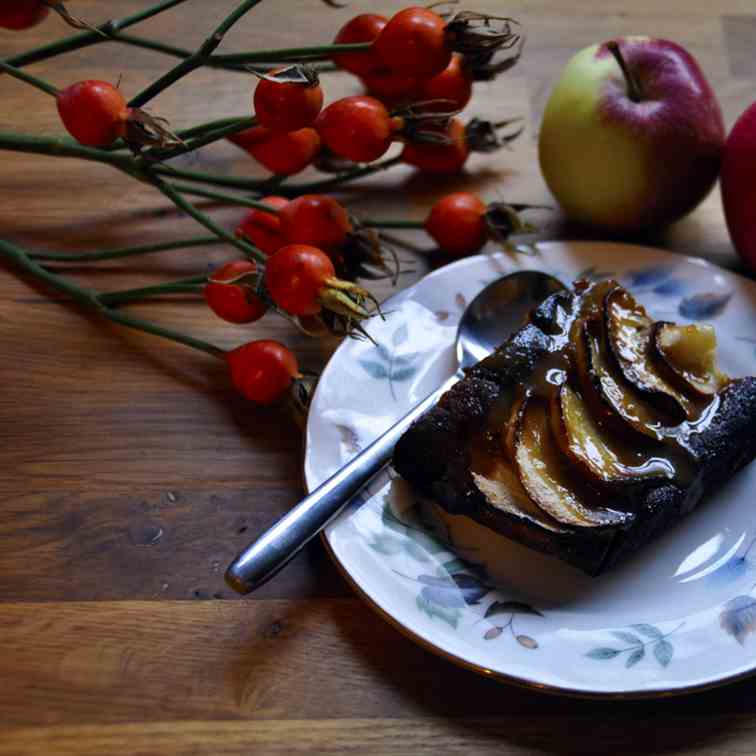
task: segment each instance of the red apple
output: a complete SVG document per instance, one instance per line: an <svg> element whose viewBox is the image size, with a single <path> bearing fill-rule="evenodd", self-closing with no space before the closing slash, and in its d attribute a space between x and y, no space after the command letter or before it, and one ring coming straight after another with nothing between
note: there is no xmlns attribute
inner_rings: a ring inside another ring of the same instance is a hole
<svg viewBox="0 0 756 756"><path fill-rule="evenodd" d="M756 272L756 103L753 103L738 119L728 137L725 146L720 179L723 206L731 239L737 251L752 271Z"/></svg>
<svg viewBox="0 0 756 756"><path fill-rule="evenodd" d="M670 223L692 210L709 193L717 178L725 135L722 115L717 99L695 59L675 42L647 37L625 37L583 49L568 63L546 106L539 138L540 165L547 184L570 218L616 231L638 231Z"/></svg>

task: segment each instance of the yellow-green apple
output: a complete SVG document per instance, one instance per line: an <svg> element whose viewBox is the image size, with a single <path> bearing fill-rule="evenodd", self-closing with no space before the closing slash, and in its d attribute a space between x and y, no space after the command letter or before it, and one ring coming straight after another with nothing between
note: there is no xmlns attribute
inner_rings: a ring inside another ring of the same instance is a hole
<svg viewBox="0 0 756 756"><path fill-rule="evenodd" d="M731 238L736 250L751 269L756 273L756 102L740 116L726 140L721 170L721 188L724 210Z"/></svg>
<svg viewBox="0 0 756 756"><path fill-rule="evenodd" d="M548 100L539 135L539 160L546 183L570 218L614 231L633 232L665 225L690 212L710 191L717 178L725 136L721 110L714 93L694 58L675 42L634 35L583 49L569 61Z"/></svg>

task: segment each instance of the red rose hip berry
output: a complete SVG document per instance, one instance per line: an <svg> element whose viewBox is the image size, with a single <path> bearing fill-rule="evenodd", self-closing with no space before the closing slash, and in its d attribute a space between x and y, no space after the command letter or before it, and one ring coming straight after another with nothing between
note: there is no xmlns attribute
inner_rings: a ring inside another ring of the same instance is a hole
<svg viewBox="0 0 756 756"><path fill-rule="evenodd" d="M300 172L310 165L320 149L320 137L313 128L307 127L292 132L277 132L262 126L255 126L229 138L232 142L246 151L258 162L274 174L284 176L293 175Z"/></svg>
<svg viewBox="0 0 756 756"><path fill-rule="evenodd" d="M253 284L239 280L246 276L252 276L256 273L257 267L253 261L245 260L238 260L224 264L210 276L204 290L204 295L207 303L216 315L225 321L238 324L253 322L262 318L266 311L266 307L256 294Z"/></svg>
<svg viewBox="0 0 756 756"><path fill-rule="evenodd" d="M344 244L348 235L353 229L349 216L345 208L333 198L325 195L303 195L288 202L280 211L278 216L282 235L287 244L305 244L328 251L335 250Z"/></svg>
<svg viewBox="0 0 756 756"><path fill-rule="evenodd" d="M379 158L389 149L397 130L401 128L402 122L400 118L392 117L383 103L373 97L365 96L351 96L340 99L325 108L316 121L315 126L324 144L335 154L354 162L370 162Z"/></svg>
<svg viewBox="0 0 756 756"><path fill-rule="evenodd" d="M374 48L378 57L385 66L406 76L413 76L419 78L430 78L442 72L449 64L451 57L451 50L447 44L445 20L431 10L420 7L412 7L400 11L391 18L374 42Z"/></svg>
<svg viewBox="0 0 756 756"><path fill-rule="evenodd" d="M402 161L415 167L422 171L432 173L454 174L461 171L470 153L466 138L465 125L457 118L451 120L446 131L442 132L446 139L446 143L440 144L419 142L407 142L401 154Z"/></svg>
<svg viewBox="0 0 756 756"><path fill-rule="evenodd" d="M44 20L50 11L42 0L1 0L0 5L0 27L12 30L24 30L32 27Z"/></svg>
<svg viewBox="0 0 756 756"><path fill-rule="evenodd" d="M255 90L253 101L254 109L259 124L274 131L285 132L295 131L312 125L321 110L323 102L323 93L315 74L311 80L299 82L275 80L276 74L281 74L287 69L278 69L259 81Z"/></svg>
<svg viewBox="0 0 756 756"><path fill-rule="evenodd" d="M107 146L126 134L126 128L129 117L129 110L125 99L119 90L108 82L93 80L86 80L71 85L57 95L58 112L65 127L70 134L83 145L98 147Z"/></svg>
<svg viewBox="0 0 756 756"><path fill-rule="evenodd" d="M301 244L290 244L278 250L266 263L265 282L267 289L275 303L284 310L293 315L314 315L321 311L320 295L330 279L335 279L335 271L332 261L323 251L312 246Z"/></svg>
<svg viewBox="0 0 756 756"><path fill-rule="evenodd" d="M236 235L246 239L267 255L271 255L287 243L282 235L280 220L276 212L267 212L258 208L252 208L245 216L236 230ZM283 197L275 196L268 196L259 200L274 210L280 210L288 204L289 200Z"/></svg>
<svg viewBox="0 0 756 756"><path fill-rule="evenodd" d="M383 16L375 14L361 14L354 17L341 28L334 39L334 44L349 44L374 42L387 23L387 19ZM334 62L341 68L361 77L372 73L383 66L372 48L364 52L343 53L333 56Z"/></svg>
<svg viewBox="0 0 756 756"><path fill-rule="evenodd" d="M488 208L476 195L466 192L456 192L445 196L435 203L425 223L425 230L438 244L441 249L454 256L464 256L478 251L486 242L487 234L485 216Z"/></svg>
<svg viewBox="0 0 756 756"><path fill-rule="evenodd" d="M299 373L298 365L295 355L281 343L271 340L256 340L243 345L227 353L226 357L233 383L238 392L251 401L264 405L272 404L283 396Z"/></svg>

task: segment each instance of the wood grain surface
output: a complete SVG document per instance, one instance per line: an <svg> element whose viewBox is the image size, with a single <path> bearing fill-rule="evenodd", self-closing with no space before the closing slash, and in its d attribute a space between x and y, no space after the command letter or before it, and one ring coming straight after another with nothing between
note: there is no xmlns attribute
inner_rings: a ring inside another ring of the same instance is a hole
<svg viewBox="0 0 756 756"><path fill-rule="evenodd" d="M0 754L258 754L333 753L460 754L617 753L750 754L756 752L756 679L689 697L653 702L591 702L545 696L475 676L418 648L354 597L316 542L253 598L240 599L224 586L222 573L233 554L301 496L301 434L293 422L275 410L253 408L234 395L221 364L196 352L98 321L2 268L0 282ZM618 34L645 32L678 40L698 58L719 95L729 126L756 94L756 7L753 0L519 1L470 3L517 17L527 28L528 42L521 64L494 83L478 85L469 113L497 118L524 114L529 126L510 152L472 158L464 177L428 180L402 168L363 182L343 195L353 210L374 216L422 218L433 200L451 188L475 188L485 199L551 203L535 162L537 125L551 85L574 50ZM0 235L40 249L82 250L149 242L197 233L193 220L182 217L151 189L92 163L2 153L0 160ZM223 48L231 51L329 42L345 19L364 10L391 11L407 4L389 0L333 10L317 0L267 0L233 30ZM131 310L226 346L262 336L281 339L297 351L304 368L321 368L334 344L307 339L273 316L248 329L221 324L190 296L131 306ZM202 69L158 97L149 107L179 129L204 120L250 112L251 77ZM174 63L152 52L106 43L29 68L60 86L82 78L121 79L124 92L132 95ZM101 289L120 288L197 273L234 253L219 247L72 268L77 278ZM716 190L695 213L650 242L737 269ZM15 81L0 76L0 127L37 134L61 132L52 99ZM192 48L234 5L233 0L192 1L144 25L143 34ZM256 174L251 162L229 144L205 148L182 164L239 175ZM0 32L2 58L69 33L54 17L27 33ZM148 0L68 0L72 10L95 23L149 6ZM544 239L586 236L553 212L537 216ZM357 91L354 79L329 73L324 83L328 99ZM408 285L427 269L424 258L406 254L414 270L400 282ZM212 216L232 229L242 212L215 208Z"/></svg>

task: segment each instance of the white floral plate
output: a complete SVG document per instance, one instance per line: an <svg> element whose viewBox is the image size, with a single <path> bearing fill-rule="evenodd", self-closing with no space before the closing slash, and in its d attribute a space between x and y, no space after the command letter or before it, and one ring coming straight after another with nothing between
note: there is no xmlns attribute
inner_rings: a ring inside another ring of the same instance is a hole
<svg viewBox="0 0 756 756"><path fill-rule="evenodd" d="M756 670L756 484L756 464L752 464L676 527L604 577L591 578L553 558L537 554L460 517L444 516L433 502L418 501L406 483L389 470L376 479L323 534L330 553L357 591L389 620L420 644L466 667L516 683L573 695L636 696L667 695L705 688ZM537 256L481 255L441 268L386 302L387 320L372 320L368 329L379 345L346 339L324 370L309 413L304 473L308 488L314 488L453 372L453 341L461 311L483 286L504 273L519 269L542 269L568 283L576 277L616 277L639 297L656 319L711 321L718 329L720 363L733 377L756 373L756 283L702 261L644 247L596 242L540 243Z"/></svg>

